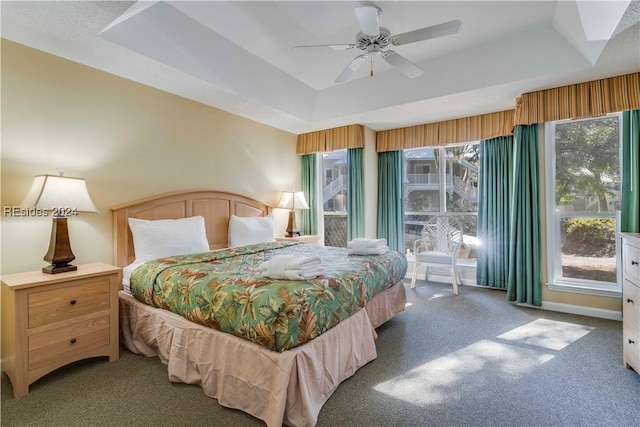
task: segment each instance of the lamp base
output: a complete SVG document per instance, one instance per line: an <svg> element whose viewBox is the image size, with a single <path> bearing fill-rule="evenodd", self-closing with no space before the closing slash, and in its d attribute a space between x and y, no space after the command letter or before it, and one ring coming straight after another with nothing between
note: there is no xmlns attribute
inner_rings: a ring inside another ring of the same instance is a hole
<svg viewBox="0 0 640 427"><path fill-rule="evenodd" d="M52 264L46 267L43 267L42 270L43 273L51 274L55 274L64 272L75 271L77 270L77 266L68 264L64 265L57 265L57 266Z"/></svg>
<svg viewBox="0 0 640 427"><path fill-rule="evenodd" d="M75 259L70 244L66 217L54 217L53 220L50 243L48 251L43 259L51 264L41 270L48 274L55 274L64 272L77 270L78 267L68 264Z"/></svg>
<svg viewBox="0 0 640 427"><path fill-rule="evenodd" d="M288 237L297 237L302 235L304 234L297 229L295 213L293 209L291 209L289 215L289 219L287 227L285 236Z"/></svg>

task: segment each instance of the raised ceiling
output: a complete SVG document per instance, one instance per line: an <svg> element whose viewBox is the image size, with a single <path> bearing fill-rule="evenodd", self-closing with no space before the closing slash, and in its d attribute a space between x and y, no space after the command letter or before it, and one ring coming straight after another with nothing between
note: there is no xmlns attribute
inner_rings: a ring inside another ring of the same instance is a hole
<svg viewBox="0 0 640 427"><path fill-rule="evenodd" d="M514 108L515 99L523 92L640 71L640 1L398 1L384 2L269 1L85 2L57 2L2 1L0 8L2 37L294 133L298 133L355 123L382 130ZM335 77L362 51L321 49L299 50L293 46L355 42L359 27L353 8L365 4L380 7L380 24L397 34L459 18L463 27L457 34L393 48L425 71L420 77L410 79L379 58L365 65L344 83L334 84Z"/></svg>

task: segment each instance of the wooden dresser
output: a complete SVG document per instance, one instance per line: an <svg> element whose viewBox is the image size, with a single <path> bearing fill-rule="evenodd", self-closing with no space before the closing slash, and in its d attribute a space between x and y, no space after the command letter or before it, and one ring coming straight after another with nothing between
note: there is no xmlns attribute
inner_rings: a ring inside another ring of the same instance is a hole
<svg viewBox="0 0 640 427"><path fill-rule="evenodd" d="M634 369L640 375L640 233L619 233L622 239L623 297L622 305L623 313L623 360L626 367Z"/></svg>
<svg viewBox="0 0 640 427"><path fill-rule="evenodd" d="M119 359L118 300L117 294L121 277L121 269L107 264L96 263L79 265L77 271L54 274L46 274L39 270L2 276L2 370L7 373L12 384L15 398L27 394L29 385L43 376L60 367L82 359L108 355L110 362Z"/></svg>

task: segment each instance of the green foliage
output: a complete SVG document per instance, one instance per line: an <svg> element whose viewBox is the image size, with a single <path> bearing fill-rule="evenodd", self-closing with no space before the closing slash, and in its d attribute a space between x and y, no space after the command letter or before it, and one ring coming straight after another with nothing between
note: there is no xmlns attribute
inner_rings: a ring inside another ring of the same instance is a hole
<svg viewBox="0 0 640 427"><path fill-rule="evenodd" d="M615 183L620 181L618 121L615 117L594 119L563 123L556 125L556 204L561 205L570 204L577 196L590 197L596 197L600 200L599 211L607 211L606 197L615 195Z"/></svg>
<svg viewBox="0 0 640 427"><path fill-rule="evenodd" d="M590 242L594 243L608 241L615 239L615 223L613 219L609 218L572 218L562 221L562 232L566 234L566 239L575 242L586 243Z"/></svg>
<svg viewBox="0 0 640 427"><path fill-rule="evenodd" d="M430 210L432 203L432 197L425 194L421 192L416 191L409 194L408 198L406 200L406 209L410 211L417 212L426 212Z"/></svg>
<svg viewBox="0 0 640 427"><path fill-rule="evenodd" d="M609 257L615 255L615 221L611 218L576 218L566 219L561 222L561 232L564 237L563 249L563 253L592 257Z"/></svg>
<svg viewBox="0 0 640 427"><path fill-rule="evenodd" d="M457 146L447 147L448 154L452 156L459 161L461 160L465 160L479 167L479 150L480 144L475 144L468 144Z"/></svg>

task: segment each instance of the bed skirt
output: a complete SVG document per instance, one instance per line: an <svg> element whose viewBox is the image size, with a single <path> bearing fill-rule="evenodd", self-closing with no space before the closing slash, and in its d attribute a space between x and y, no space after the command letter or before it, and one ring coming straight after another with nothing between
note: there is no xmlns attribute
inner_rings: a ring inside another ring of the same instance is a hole
<svg viewBox="0 0 640 427"><path fill-rule="evenodd" d="M404 310L406 305L406 290L401 280L400 282L381 293L373 297L365 307L368 316L374 329L391 319L396 314Z"/></svg>
<svg viewBox="0 0 640 427"><path fill-rule="evenodd" d="M404 285L400 282L373 298L367 306L320 336L302 345L281 353L269 350L249 341L189 321L171 312L145 305L123 290L119 292L121 341L129 351L151 357L156 356L168 367L169 381L200 385L207 396L217 399L220 405L244 411L262 420L269 426L313 426L323 405L342 381L350 377L360 368L377 357L375 342L376 335L375 328L405 308L406 297Z"/></svg>

